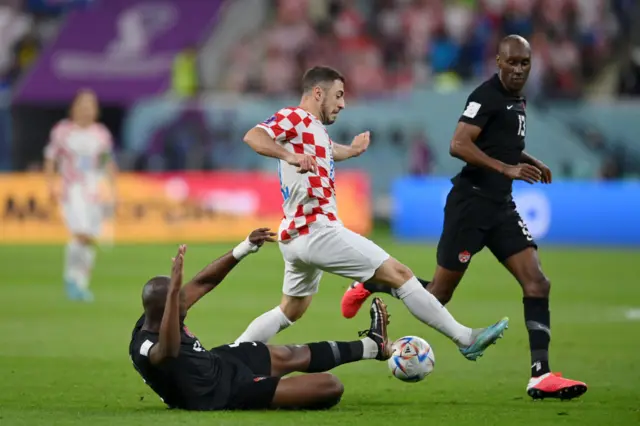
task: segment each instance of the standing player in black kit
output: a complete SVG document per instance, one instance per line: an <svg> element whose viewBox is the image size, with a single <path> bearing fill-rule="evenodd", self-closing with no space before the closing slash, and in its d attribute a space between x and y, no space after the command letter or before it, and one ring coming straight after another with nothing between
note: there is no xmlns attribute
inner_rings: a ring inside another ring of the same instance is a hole
<svg viewBox="0 0 640 426"><path fill-rule="evenodd" d="M523 290L524 317L529 336L532 366L527 392L532 398L552 398L571 399L586 393L587 387L585 383L567 379L550 371L548 353L551 334L549 304L550 282L542 271L537 252L537 246L518 212L512 198L512 180L521 180L532 184L538 182L551 184L552 173L545 164L525 152L526 118L526 100L521 94L531 69L531 53L529 43L522 37L512 34L501 41L497 58L498 73L475 89L469 97L454 133L449 153L467 164L452 181L454 186L447 197L443 229L437 250L437 267L432 282L421 280L424 286L444 304L450 301L473 256L486 246L519 282ZM390 291L374 283L353 283L342 298L342 314L348 318L353 317L371 293Z"/></svg>
<svg viewBox="0 0 640 426"><path fill-rule="evenodd" d="M371 306L371 329L360 333L362 339L349 342L324 342L287 346L274 346L251 342L227 345L207 350L184 324L187 310L201 298L217 286L242 258L256 251L267 241L273 242L275 234L265 227L252 232L250 236L233 250L211 263L183 287L182 274L186 246L181 246L173 262L171 277L159 276L153 278L144 285L142 297L144 313L135 325L129 347L129 353L135 368L145 381L169 407L190 410L259 409L278 408L301 409L318 409L329 408L338 403L343 393L343 384L334 376L324 372L340 365L365 359L389 359L390 348L387 336L388 315L385 306L379 298L374 299ZM295 371L311 373L287 378L281 377Z"/></svg>

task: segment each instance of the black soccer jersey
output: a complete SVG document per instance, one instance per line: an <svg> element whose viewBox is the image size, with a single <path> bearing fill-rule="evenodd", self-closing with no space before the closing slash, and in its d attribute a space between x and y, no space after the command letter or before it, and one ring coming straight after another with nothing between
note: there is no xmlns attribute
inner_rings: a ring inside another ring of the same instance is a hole
<svg viewBox="0 0 640 426"><path fill-rule="evenodd" d="M525 147L526 121L526 98L509 93L503 86L497 74L494 76L477 87L469 96L464 110L459 121L477 126L482 129L476 141L477 146L487 155L509 165L517 165L520 161L521 155ZM510 196L512 188L512 180L498 172L469 164L466 164L462 170L452 181L456 187L471 188L477 193L497 198L502 198Z"/></svg>
<svg viewBox="0 0 640 426"><path fill-rule="evenodd" d="M169 407L196 410L212 410L224 405L228 397L228 391L224 386L219 386L219 382L224 381L222 377L223 363L217 355L203 348L199 340L183 325L181 331L181 343L179 356L175 358L169 358L159 365L152 365L149 359L149 353L151 349L158 341L158 333L153 333L142 329L145 319L144 314L136 324L133 331L129 349L129 353L135 368L142 377L146 384L152 388Z"/></svg>

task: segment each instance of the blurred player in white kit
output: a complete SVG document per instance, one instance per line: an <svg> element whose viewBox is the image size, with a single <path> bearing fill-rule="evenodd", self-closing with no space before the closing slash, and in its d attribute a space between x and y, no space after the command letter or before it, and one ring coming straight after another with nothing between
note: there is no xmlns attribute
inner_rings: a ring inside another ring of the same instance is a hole
<svg viewBox="0 0 640 426"><path fill-rule="evenodd" d="M256 318L235 342L266 342L277 333L291 325L304 314L318 290L323 271L347 278L358 278L362 283L372 279L392 288L394 293L418 319L441 332L457 344L461 352L467 359L474 360L483 354L484 350L501 336L508 323L507 317L487 328L472 329L457 322L442 304L422 286L410 269L392 257L370 240L344 227L338 217L334 179L334 163L361 155L369 146L369 131L358 135L349 146L335 143L330 139L325 126L333 123L345 105L344 77L338 71L325 67L315 67L306 72L302 80L302 98L299 106L283 108L272 117L249 131L244 139L258 154L278 159L278 168L283 199L284 216L278 232L279 244L285 263L283 294L280 305ZM374 353L377 348L364 348Z"/></svg>
<svg viewBox="0 0 640 426"><path fill-rule="evenodd" d="M97 122L99 111L98 99L92 90L80 90L74 99L71 106L69 119L62 120L52 129L49 142L45 149L45 171L51 195L56 201L60 201L66 226L72 236L66 247L64 270L64 278L67 295L70 299L88 302L94 300L89 288L90 279L95 259L95 243L101 232L105 208L100 191L102 181L106 176L110 184L112 200L115 200L115 182L117 167L113 157L113 144L111 134L105 126ZM62 178L62 186L58 184L56 173L58 169Z"/></svg>

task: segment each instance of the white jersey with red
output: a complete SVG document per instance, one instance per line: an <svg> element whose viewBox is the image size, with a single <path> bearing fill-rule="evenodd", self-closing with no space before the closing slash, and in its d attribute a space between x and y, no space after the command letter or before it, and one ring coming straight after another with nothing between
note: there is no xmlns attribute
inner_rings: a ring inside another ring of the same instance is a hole
<svg viewBox="0 0 640 426"><path fill-rule="evenodd" d="M284 242L309 233L314 227L341 226L342 222L338 219L334 177L335 173L332 142L325 127L315 116L299 107L288 107L282 109L266 121L256 126L263 129L276 141L292 153L313 155L317 163L317 173L299 174L297 168L280 159L278 169L283 200L284 217L279 230L279 239Z"/></svg>
<svg viewBox="0 0 640 426"><path fill-rule="evenodd" d="M63 199L68 198L70 192L74 192L87 199L93 199L98 197L100 180L104 172L104 157L112 153L112 138L110 132L104 125L96 123L86 127L81 127L69 120L62 120L52 129L49 142L45 149L45 158L56 160L63 179Z"/></svg>

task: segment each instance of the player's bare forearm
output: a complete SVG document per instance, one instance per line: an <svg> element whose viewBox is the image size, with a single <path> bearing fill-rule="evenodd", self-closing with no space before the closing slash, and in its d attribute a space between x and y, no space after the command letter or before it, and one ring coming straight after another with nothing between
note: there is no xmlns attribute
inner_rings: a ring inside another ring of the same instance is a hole
<svg viewBox="0 0 640 426"><path fill-rule="evenodd" d="M204 296L219 285L239 262L233 255L231 250L224 255L212 262L203 269L185 286L183 290L185 294L186 304L187 308L189 308Z"/></svg>
<svg viewBox="0 0 640 426"><path fill-rule="evenodd" d="M352 147L336 143L333 143L333 157L334 161L338 162L339 161L343 161L353 157L357 156L357 153Z"/></svg>
<svg viewBox="0 0 640 426"><path fill-rule="evenodd" d="M180 348L180 305L180 288L175 289L171 288L168 292L163 315L160 327L158 344L153 347L150 353L150 360L154 365L169 357L174 358L178 357Z"/></svg>
<svg viewBox="0 0 640 426"><path fill-rule="evenodd" d="M266 242L276 242L276 234L268 228L258 228L251 233L248 237L232 250L215 260L198 273L183 289L185 296L185 302L188 309L201 298L220 284L237 264L245 257L258 251L261 246Z"/></svg>
<svg viewBox="0 0 640 426"><path fill-rule="evenodd" d="M524 151L523 151L521 155L520 162L536 166L540 163L540 161L531 155Z"/></svg>
<svg viewBox="0 0 640 426"><path fill-rule="evenodd" d="M158 364L167 358L175 358L179 357L181 339L180 332L180 295L182 284L184 257L186 250L186 245L180 245L177 256L173 260L171 275L158 337L158 343L152 347L149 353L149 357L152 364Z"/></svg>
<svg viewBox="0 0 640 426"><path fill-rule="evenodd" d="M255 127L248 131L244 138L244 142L248 144L254 151L261 155L286 161L290 161L292 153L291 153L281 146L264 130L257 127Z"/></svg>
<svg viewBox="0 0 640 426"><path fill-rule="evenodd" d="M499 173L504 173L506 166L506 164L489 156L480 150L474 142L468 141L462 141L454 139L451 144L450 151L450 155L464 161L469 164L493 170Z"/></svg>
<svg viewBox="0 0 640 426"><path fill-rule="evenodd" d="M499 173L504 173L507 166L506 164L485 154L476 144L475 141L479 135L481 130L479 127L462 122L459 122L457 126L452 140L450 144L450 155L464 161L469 164L488 169L493 170Z"/></svg>

